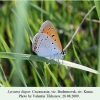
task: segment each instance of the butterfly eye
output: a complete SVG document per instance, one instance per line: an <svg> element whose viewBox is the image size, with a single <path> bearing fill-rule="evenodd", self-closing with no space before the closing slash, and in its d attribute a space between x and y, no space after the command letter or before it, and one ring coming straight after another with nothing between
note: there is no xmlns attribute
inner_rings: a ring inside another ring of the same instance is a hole
<svg viewBox="0 0 100 100"><path fill-rule="evenodd" d="M62 51L61 54L65 55L65 51Z"/></svg>

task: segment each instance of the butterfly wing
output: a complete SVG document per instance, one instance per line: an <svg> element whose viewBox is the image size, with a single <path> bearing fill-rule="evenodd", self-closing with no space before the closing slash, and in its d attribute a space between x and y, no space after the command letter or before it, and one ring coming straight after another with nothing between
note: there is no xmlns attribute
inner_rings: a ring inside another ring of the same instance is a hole
<svg viewBox="0 0 100 100"><path fill-rule="evenodd" d="M53 25L50 21L46 20L48 21L46 21L42 24L38 33L41 33L49 35L53 40L58 47L61 53L62 51L62 46L60 40L56 31Z"/></svg>
<svg viewBox="0 0 100 100"><path fill-rule="evenodd" d="M34 37L32 43L32 50L40 56L48 57L53 58L58 58L58 56L56 55L60 54L60 49L59 51L57 44L56 46L55 41L53 41L51 37L46 34L41 33L37 33Z"/></svg>

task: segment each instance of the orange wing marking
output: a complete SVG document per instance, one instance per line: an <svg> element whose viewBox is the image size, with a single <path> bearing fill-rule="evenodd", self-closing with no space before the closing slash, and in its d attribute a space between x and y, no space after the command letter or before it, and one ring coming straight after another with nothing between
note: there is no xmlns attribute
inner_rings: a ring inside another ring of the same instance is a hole
<svg viewBox="0 0 100 100"><path fill-rule="evenodd" d="M40 38L36 37L34 45L34 52L36 52L38 39Z"/></svg>

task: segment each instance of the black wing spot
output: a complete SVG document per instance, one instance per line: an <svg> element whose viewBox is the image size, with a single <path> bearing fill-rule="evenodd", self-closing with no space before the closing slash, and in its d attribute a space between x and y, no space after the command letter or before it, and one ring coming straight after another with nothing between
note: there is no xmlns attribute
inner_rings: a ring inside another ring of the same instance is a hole
<svg viewBox="0 0 100 100"><path fill-rule="evenodd" d="M53 38L55 35L52 35Z"/></svg>
<svg viewBox="0 0 100 100"><path fill-rule="evenodd" d="M54 49L56 49L55 47Z"/></svg>
<svg viewBox="0 0 100 100"><path fill-rule="evenodd" d="M49 27L48 30L50 29Z"/></svg>
<svg viewBox="0 0 100 100"><path fill-rule="evenodd" d="M40 40L43 41L43 40L44 39Z"/></svg>
<svg viewBox="0 0 100 100"><path fill-rule="evenodd" d="M48 39L48 36L47 37Z"/></svg>
<svg viewBox="0 0 100 100"><path fill-rule="evenodd" d="M52 44L54 44L53 42Z"/></svg>

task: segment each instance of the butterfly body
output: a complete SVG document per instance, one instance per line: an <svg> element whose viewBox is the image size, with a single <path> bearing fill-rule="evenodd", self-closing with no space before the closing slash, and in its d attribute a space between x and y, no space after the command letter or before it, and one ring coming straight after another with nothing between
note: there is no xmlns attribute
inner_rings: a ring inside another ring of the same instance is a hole
<svg viewBox="0 0 100 100"><path fill-rule="evenodd" d="M39 32L34 36L32 43L32 50L37 54L40 56L54 58L58 58L56 59L61 58L64 56L64 50L63 52L62 47L59 39L58 34L57 34L55 29L50 21L45 21L40 28Z"/></svg>

